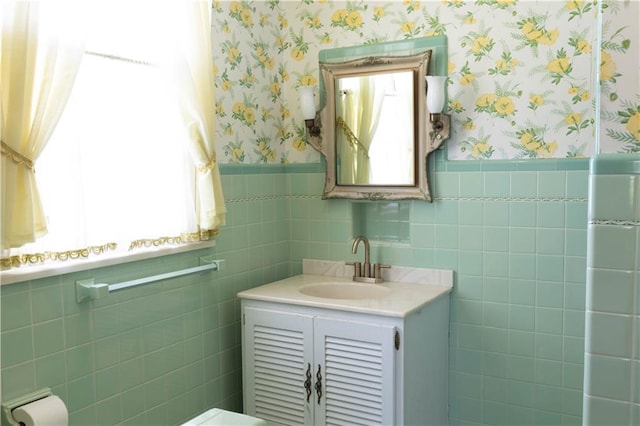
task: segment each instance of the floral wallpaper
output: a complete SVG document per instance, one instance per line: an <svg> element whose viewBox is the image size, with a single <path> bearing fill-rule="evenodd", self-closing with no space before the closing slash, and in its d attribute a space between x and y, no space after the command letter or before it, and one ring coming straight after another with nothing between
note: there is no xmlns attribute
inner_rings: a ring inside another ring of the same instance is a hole
<svg viewBox="0 0 640 426"><path fill-rule="evenodd" d="M447 35L449 44L448 83L448 108L453 118L453 134L446 144L448 158L454 160L560 158L590 156L599 150L596 141L599 135L601 152L640 152L640 105L638 35L639 2L626 0L563 1L497 0L386 1L273 0L269 1L214 1L212 31L216 93L218 161L225 163L319 162L319 154L305 143L305 133L296 88L301 85L318 85L318 52L323 49L436 35ZM598 39L600 25L603 35Z"/></svg>

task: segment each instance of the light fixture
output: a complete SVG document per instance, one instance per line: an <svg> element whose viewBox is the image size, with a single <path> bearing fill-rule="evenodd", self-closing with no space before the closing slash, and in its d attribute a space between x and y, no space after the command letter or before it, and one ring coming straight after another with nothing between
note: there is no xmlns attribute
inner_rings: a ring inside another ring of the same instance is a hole
<svg viewBox="0 0 640 426"><path fill-rule="evenodd" d="M309 137L319 137L321 133L321 127L316 124L316 112L314 96L315 86L301 86L298 88L300 99L301 109Z"/></svg>
<svg viewBox="0 0 640 426"><path fill-rule="evenodd" d="M427 86L427 92L426 101L429 114L429 121L431 124L431 130L429 133L431 143L434 148L450 136L450 115L442 113L445 103L445 87L447 76L426 76Z"/></svg>

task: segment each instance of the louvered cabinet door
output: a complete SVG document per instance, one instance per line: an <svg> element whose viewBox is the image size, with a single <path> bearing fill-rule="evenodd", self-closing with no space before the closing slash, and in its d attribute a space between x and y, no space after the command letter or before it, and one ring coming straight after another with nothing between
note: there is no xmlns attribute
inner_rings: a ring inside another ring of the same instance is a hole
<svg viewBox="0 0 640 426"><path fill-rule="evenodd" d="M315 351L314 384L321 378L322 383L320 403L316 392L315 398L316 406L315 425L371 425L375 424L390 425L395 424L395 350L394 345L395 327L390 325L365 323L316 317L314 331Z"/></svg>
<svg viewBox="0 0 640 426"><path fill-rule="evenodd" d="M244 311L244 385L245 409L247 414L258 417L273 423L287 425L306 425L313 424L313 405L307 401L307 387L310 391L312 382L304 383L307 379L307 371L311 372L313 349L313 316L247 307ZM309 395L309 401L312 401L313 395Z"/></svg>

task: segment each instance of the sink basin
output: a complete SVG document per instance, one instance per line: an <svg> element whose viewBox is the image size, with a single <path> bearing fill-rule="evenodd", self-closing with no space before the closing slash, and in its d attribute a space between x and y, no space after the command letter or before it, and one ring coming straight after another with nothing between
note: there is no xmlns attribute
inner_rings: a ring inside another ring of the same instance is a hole
<svg viewBox="0 0 640 426"><path fill-rule="evenodd" d="M319 298L340 299L358 299L379 298L384 297L390 294L391 290L378 284L345 283L325 282L307 285L300 288L299 292L305 295Z"/></svg>

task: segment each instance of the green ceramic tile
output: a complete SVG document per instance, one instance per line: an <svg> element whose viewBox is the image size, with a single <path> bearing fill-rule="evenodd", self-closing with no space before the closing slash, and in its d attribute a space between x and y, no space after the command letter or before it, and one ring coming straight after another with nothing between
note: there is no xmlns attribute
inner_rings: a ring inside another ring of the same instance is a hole
<svg viewBox="0 0 640 426"><path fill-rule="evenodd" d="M586 226L582 229L565 229L565 254L569 256L581 256L585 257L587 252L587 236Z"/></svg>
<svg viewBox="0 0 640 426"><path fill-rule="evenodd" d="M433 204L435 215L435 223L441 224L456 225L458 224L458 215L459 210L458 201L452 200L443 200Z"/></svg>
<svg viewBox="0 0 640 426"><path fill-rule="evenodd" d="M510 280L509 293L509 302L513 304L533 306L536 302L536 282L533 280L523 280L513 279Z"/></svg>
<svg viewBox="0 0 640 426"><path fill-rule="evenodd" d="M93 374L73 380L67 381L68 397L66 403L68 410L71 412L84 408L95 402L95 383Z"/></svg>
<svg viewBox="0 0 640 426"><path fill-rule="evenodd" d="M509 305L500 303L493 303L485 302L483 305L483 325L487 327L507 328L509 321Z"/></svg>
<svg viewBox="0 0 640 426"><path fill-rule="evenodd" d="M542 307L561 308L564 306L564 294L563 287L560 283L552 282L546 282L540 281L537 285L536 291L537 305Z"/></svg>
<svg viewBox="0 0 640 426"><path fill-rule="evenodd" d="M566 194L566 172L562 171L548 171L538 173L538 197L544 199L565 198Z"/></svg>
<svg viewBox="0 0 640 426"><path fill-rule="evenodd" d="M92 344L84 344L86 345L77 346L66 350L66 359L67 379L74 379L91 374L94 370L94 352Z"/></svg>
<svg viewBox="0 0 640 426"><path fill-rule="evenodd" d="M570 256L565 256L565 278L566 282L575 283L585 283L586 257Z"/></svg>
<svg viewBox="0 0 640 426"><path fill-rule="evenodd" d="M608 314L595 312L587 313L590 335L587 346L585 350L591 353L610 356L630 358L633 354L633 346L631 337L633 334L633 317L626 315ZM611 330L617 330L613 334Z"/></svg>
<svg viewBox="0 0 640 426"><path fill-rule="evenodd" d="M62 296L62 291L60 285L54 285L52 286L40 287L31 291L31 305L33 322L36 323L53 319L60 317L63 313Z"/></svg>
<svg viewBox="0 0 640 426"><path fill-rule="evenodd" d="M537 188L538 184L537 179L537 173L530 171L521 171L512 173L510 177L511 181L511 198L533 198L537 196Z"/></svg>
<svg viewBox="0 0 640 426"><path fill-rule="evenodd" d="M461 372L458 376L459 384L459 391L460 396L468 397L473 398L480 398L482 394L482 382L483 378L481 375Z"/></svg>
<svg viewBox="0 0 640 426"><path fill-rule="evenodd" d="M536 203L529 201L514 201L510 203L510 226L529 227L535 227L537 222L537 210L538 206Z"/></svg>
<svg viewBox="0 0 640 426"><path fill-rule="evenodd" d="M483 290L483 281L482 277L467 275L458 275L458 281L454 288L454 291L457 299L482 300Z"/></svg>
<svg viewBox="0 0 640 426"><path fill-rule="evenodd" d="M458 327L458 337L459 347L470 349L481 350L482 348L482 327L478 325L466 324L459 324Z"/></svg>
<svg viewBox="0 0 640 426"><path fill-rule="evenodd" d="M434 179L432 187L434 193L441 197L453 198L458 196L461 189L461 177L465 175L453 172L447 172L445 173L435 173Z"/></svg>
<svg viewBox="0 0 640 426"><path fill-rule="evenodd" d="M514 355L529 356L534 353L535 347L536 337L535 333L523 331L513 330L508 330L508 349L507 353Z"/></svg>
<svg viewBox="0 0 640 426"><path fill-rule="evenodd" d="M507 277L509 272L508 270L509 258L508 253L500 253L484 252L482 258L483 256L483 274L487 277Z"/></svg>
<svg viewBox="0 0 640 426"><path fill-rule="evenodd" d="M485 351L499 353L504 354L508 353L508 331L503 328L487 327L483 327L480 333L482 336L482 349Z"/></svg>
<svg viewBox="0 0 640 426"><path fill-rule="evenodd" d="M2 397L7 400L24 395L34 390L36 381L34 363L32 362L24 362L11 366L5 365L3 360L2 377L3 394ZM3 356L4 354L4 343L3 341Z"/></svg>
<svg viewBox="0 0 640 426"><path fill-rule="evenodd" d="M510 243L510 251L513 253L535 253L536 249L536 230L532 228L527 228L511 227L509 231Z"/></svg>
<svg viewBox="0 0 640 426"><path fill-rule="evenodd" d="M510 234L510 229L505 227L482 226L484 251L509 252Z"/></svg>
<svg viewBox="0 0 640 426"><path fill-rule="evenodd" d="M100 369L115 365L120 361L120 352L119 339L116 335L108 338L94 341L94 345L95 369Z"/></svg>
<svg viewBox="0 0 640 426"><path fill-rule="evenodd" d="M66 359L64 351L38 358L35 361L36 382L36 386L40 388L45 387L51 387L65 383L66 379Z"/></svg>
<svg viewBox="0 0 640 426"><path fill-rule="evenodd" d="M481 356L482 352L473 350L461 349L458 352L458 370L462 372L480 374L482 370L482 365Z"/></svg>
<svg viewBox="0 0 640 426"><path fill-rule="evenodd" d="M538 226L550 228L563 228L565 225L565 203L559 202L552 202L548 203L538 203L537 222Z"/></svg>
<svg viewBox="0 0 640 426"><path fill-rule="evenodd" d="M483 300L489 302L504 303L508 303L509 291L509 283L507 279L501 278L493 278L485 277L483 285ZM485 258L486 260L486 253Z"/></svg>
<svg viewBox="0 0 640 426"><path fill-rule="evenodd" d="M6 289L14 286L6 286L0 287L0 314L1 316L0 321L3 332L25 326L31 323L31 312L32 308L31 301L31 295L26 284L15 284L15 288L22 290L11 293Z"/></svg>
<svg viewBox="0 0 640 426"><path fill-rule="evenodd" d="M94 404L89 406L69 413L70 424L87 425L96 423L96 410Z"/></svg>
<svg viewBox="0 0 640 426"><path fill-rule="evenodd" d="M434 246L438 249L458 249L459 229L457 226L449 225L439 225L435 227L435 236L434 240L435 242Z"/></svg>
<svg viewBox="0 0 640 426"><path fill-rule="evenodd" d="M587 171L578 170L576 171L567 171L567 197L571 198L582 199L587 199L588 195L588 187L589 177Z"/></svg>
<svg viewBox="0 0 640 426"><path fill-rule="evenodd" d="M34 353L35 357L38 357L52 354L64 350L64 324L62 319L57 319L57 320L40 323L33 327Z"/></svg>
<svg viewBox="0 0 640 426"><path fill-rule="evenodd" d="M540 308L536 308L536 315L535 328L537 332L555 334L562 334L563 330L563 312L561 309L547 308L538 307Z"/></svg>
<svg viewBox="0 0 640 426"><path fill-rule="evenodd" d="M458 207L459 221L459 225L474 225L478 226L483 224L483 219L484 215L483 208L484 203L482 201L470 200L461 200Z"/></svg>
<svg viewBox="0 0 640 426"><path fill-rule="evenodd" d="M505 201L483 201L483 216L484 220L483 224L486 226L509 226L509 216L510 212L509 203Z"/></svg>
<svg viewBox="0 0 640 426"><path fill-rule="evenodd" d="M475 250L479 251L482 250L483 244L483 231L482 227L478 226L460 226L458 234L459 234L459 248L462 250Z"/></svg>
<svg viewBox="0 0 640 426"><path fill-rule="evenodd" d="M120 381L119 368L116 366L102 370L95 373L96 395L96 400L103 400L120 392Z"/></svg>
<svg viewBox="0 0 640 426"><path fill-rule="evenodd" d="M535 327L535 310L533 307L513 305L509 305L509 328L511 329L525 331L534 331Z"/></svg>
<svg viewBox="0 0 640 426"><path fill-rule="evenodd" d="M517 254L515 253L510 255L509 260L510 277L513 278L527 280L536 278L536 256L529 254Z"/></svg>
<svg viewBox="0 0 640 426"><path fill-rule="evenodd" d="M563 344L562 336L541 333L537 333L535 337L535 354L536 358L558 361L562 360L563 352L562 354Z"/></svg>
<svg viewBox="0 0 640 426"><path fill-rule="evenodd" d="M510 193L510 184L511 172L492 172L490 173L484 173L484 195L487 197L496 197L494 198L508 197Z"/></svg>
<svg viewBox="0 0 640 426"><path fill-rule="evenodd" d="M636 191L636 177L631 175L624 175L596 175L591 178L591 186L590 191L591 199L589 215L593 219L606 220L634 220L636 215L636 205L638 201L634 196Z"/></svg>
<svg viewBox="0 0 640 426"><path fill-rule="evenodd" d="M533 382L535 378L535 358L517 356L513 355L509 355L505 357L506 359L506 372L508 379Z"/></svg>
<svg viewBox="0 0 640 426"><path fill-rule="evenodd" d="M585 324L585 320L584 309L580 309L576 310L565 309L563 315L564 328L564 332L565 336L584 337Z"/></svg>
<svg viewBox="0 0 640 426"><path fill-rule="evenodd" d="M536 258L536 276L538 280L544 281L563 282L565 275L565 266L563 257L555 255L538 255Z"/></svg>
<svg viewBox="0 0 640 426"><path fill-rule="evenodd" d="M1 364L3 368L9 367L33 358L34 351L33 336L33 331L31 327L26 327L10 331L3 332L1 336L2 347L1 356Z"/></svg>
<svg viewBox="0 0 640 426"><path fill-rule="evenodd" d="M122 415L123 419L128 419L134 417L140 413L140 407L145 407L144 390L144 386L140 386L121 392L122 411Z"/></svg>
<svg viewBox="0 0 640 426"><path fill-rule="evenodd" d="M563 384L565 388L570 388L579 391L582 395L583 389L584 368L583 364L567 363L565 362L563 365Z"/></svg>
<svg viewBox="0 0 640 426"><path fill-rule="evenodd" d="M536 383L544 385L556 386L560 387L562 384L562 363L558 361L547 360L543 359L536 359Z"/></svg>
<svg viewBox="0 0 640 426"><path fill-rule="evenodd" d="M560 229L538 228L536 236L536 252L545 255L564 255L565 233L564 229Z"/></svg>
<svg viewBox="0 0 640 426"><path fill-rule="evenodd" d="M469 251L459 251L459 263L457 271L461 274L472 275L482 275L483 269L483 257L481 252Z"/></svg>
<svg viewBox="0 0 640 426"><path fill-rule="evenodd" d="M566 204L566 228L571 229L585 229L587 225L588 221L588 213L587 211L588 207L586 202L571 202Z"/></svg>
<svg viewBox="0 0 640 426"><path fill-rule="evenodd" d="M482 320L483 304L480 302L469 300L459 300L457 305L458 307L458 317L457 319L459 323L468 324L482 324Z"/></svg>
<svg viewBox="0 0 640 426"><path fill-rule="evenodd" d="M484 184L483 173L477 172L466 172L464 173L459 173L459 195L462 197L479 197L484 195Z"/></svg>
<svg viewBox="0 0 640 426"><path fill-rule="evenodd" d="M571 309L580 311L584 311L585 307L585 287L584 283L582 284L565 284L564 289L564 309Z"/></svg>
<svg viewBox="0 0 640 426"><path fill-rule="evenodd" d="M585 365L589 366L590 380L585 382L585 393L593 396L616 400L628 401L630 397L629 393L631 381L631 360L625 359L615 358L590 354L585 354L586 361Z"/></svg>
<svg viewBox="0 0 640 426"><path fill-rule="evenodd" d="M96 405L97 424L106 426L111 425L119 424L122 420L121 413L121 400L119 396L116 396L105 400L99 401Z"/></svg>
<svg viewBox="0 0 640 426"><path fill-rule="evenodd" d="M563 339L564 343L563 348L563 361L567 362L578 363L582 364L584 359L584 351L585 339L580 337L564 337Z"/></svg>
<svg viewBox="0 0 640 426"><path fill-rule="evenodd" d="M592 238L588 241L590 245L589 250L588 266L598 268L626 270L633 270L636 254L636 231L633 227L625 226L590 225L590 230Z"/></svg>

